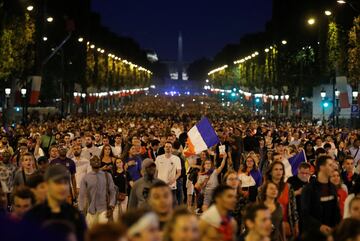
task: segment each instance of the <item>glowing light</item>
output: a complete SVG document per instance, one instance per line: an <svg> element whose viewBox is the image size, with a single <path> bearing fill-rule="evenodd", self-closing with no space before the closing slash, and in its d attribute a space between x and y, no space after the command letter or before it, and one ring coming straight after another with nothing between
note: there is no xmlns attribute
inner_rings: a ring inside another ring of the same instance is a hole
<svg viewBox="0 0 360 241"><path fill-rule="evenodd" d="M54 21L53 17L49 16L47 19L47 23L48 22L50 23Z"/></svg>
<svg viewBox="0 0 360 241"><path fill-rule="evenodd" d="M281 44L282 43L284 45L288 44L287 43L287 41L286 40L282 40Z"/></svg>
<svg viewBox="0 0 360 241"><path fill-rule="evenodd" d="M83 42L84 39L81 37L79 37L78 40L78 42Z"/></svg>
<svg viewBox="0 0 360 241"><path fill-rule="evenodd" d="M328 10L327 10L324 12L326 16L328 16L332 15L332 12Z"/></svg>
<svg viewBox="0 0 360 241"><path fill-rule="evenodd" d="M309 25L314 25L316 21L314 18L309 18L308 21L307 21Z"/></svg>
<svg viewBox="0 0 360 241"><path fill-rule="evenodd" d="M28 5L26 9L30 12L35 8L31 5L29 5L29 7Z"/></svg>

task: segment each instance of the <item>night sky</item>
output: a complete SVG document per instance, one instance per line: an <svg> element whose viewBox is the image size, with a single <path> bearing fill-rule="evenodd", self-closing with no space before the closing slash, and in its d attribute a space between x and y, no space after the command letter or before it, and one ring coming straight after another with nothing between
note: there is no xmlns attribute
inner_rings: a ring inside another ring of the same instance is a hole
<svg viewBox="0 0 360 241"><path fill-rule="evenodd" d="M224 1L204 0L93 0L92 7L94 11L99 13L102 18L102 23L112 31L118 34L131 37L141 44L141 48L155 50L161 60L175 60L177 57L177 37L180 30L182 30L184 46L184 60L189 62L202 57L212 57L223 48L225 44L238 42L241 36L245 34L264 30L266 22L271 19L272 4L272 0L228 0Z"/></svg>

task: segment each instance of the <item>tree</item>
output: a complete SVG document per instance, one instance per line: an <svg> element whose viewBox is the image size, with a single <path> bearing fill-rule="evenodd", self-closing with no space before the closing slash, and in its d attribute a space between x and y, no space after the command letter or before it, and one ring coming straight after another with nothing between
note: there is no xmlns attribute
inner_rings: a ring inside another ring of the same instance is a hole
<svg viewBox="0 0 360 241"><path fill-rule="evenodd" d="M190 64L187 70L189 77L190 80L195 81L204 81L207 77L208 70L210 69L212 63L210 62L212 61L206 58L202 58L197 60L196 60Z"/></svg>
<svg viewBox="0 0 360 241"><path fill-rule="evenodd" d="M360 16L354 19L354 25L351 29L349 33L349 41L348 58L348 62L349 82L350 82L352 86L357 87L358 84L360 79L360 26Z"/></svg>

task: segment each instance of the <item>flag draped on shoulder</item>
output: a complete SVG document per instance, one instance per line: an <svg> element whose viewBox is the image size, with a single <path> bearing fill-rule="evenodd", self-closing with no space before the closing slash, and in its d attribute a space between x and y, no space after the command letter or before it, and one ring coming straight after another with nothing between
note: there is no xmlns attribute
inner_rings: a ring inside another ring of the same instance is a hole
<svg viewBox="0 0 360 241"><path fill-rule="evenodd" d="M188 131L187 147L184 153L187 156L198 154L203 151L219 143L219 139L217 135L208 118L204 117L194 126Z"/></svg>
<svg viewBox="0 0 360 241"><path fill-rule="evenodd" d="M289 157L289 162L291 166L292 171L292 175L297 175L299 166L302 162L306 162L306 156L304 150L302 150L297 154L295 155L290 158Z"/></svg>

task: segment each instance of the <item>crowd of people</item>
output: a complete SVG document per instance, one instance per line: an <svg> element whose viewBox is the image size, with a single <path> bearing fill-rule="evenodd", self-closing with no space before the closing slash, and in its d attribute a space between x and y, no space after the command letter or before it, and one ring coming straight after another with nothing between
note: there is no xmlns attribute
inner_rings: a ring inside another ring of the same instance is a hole
<svg viewBox="0 0 360 241"><path fill-rule="evenodd" d="M244 240L248 241L323 240L357 240L360 236L360 130L314 125L310 123L277 121L265 118L251 118L240 111L208 97L179 97L143 96L122 107L122 112L96 116L69 117L65 119L30 123L26 126L2 127L0 146L0 236L7 240L110 241L128 240L133 241L157 241ZM187 132L203 115L209 118L219 138L218 144L196 155L187 153ZM289 160L303 152L304 160L296 166L289 165Z"/></svg>

